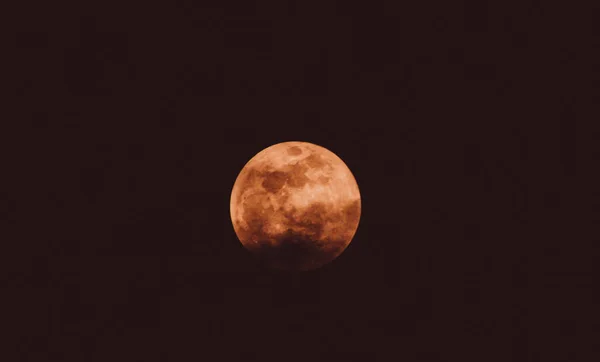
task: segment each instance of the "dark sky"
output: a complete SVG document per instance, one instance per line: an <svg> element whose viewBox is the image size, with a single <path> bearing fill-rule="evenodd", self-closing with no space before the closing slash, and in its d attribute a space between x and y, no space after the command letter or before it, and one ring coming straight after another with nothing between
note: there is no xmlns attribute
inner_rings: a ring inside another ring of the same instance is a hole
<svg viewBox="0 0 600 362"><path fill-rule="evenodd" d="M18 53L17 103L26 128L4 144L15 168L9 178L22 193L9 192L8 219L19 231L9 244L8 282L18 293L9 293L9 351L17 353L14 361L210 361L214 360L341 361L376 361L386 357L397 361L590 361L585 351L592 322L574 317L579 300L592 301L592 231L576 213L589 206L582 188L596 182L584 166L598 156L587 147L598 135L574 126L586 111L574 90L581 88L580 62L588 57L580 34L588 32L588 23L573 12L537 1L517 3L474 1L429 3L420 1L346 2L322 1L316 4L264 1L224 6L221 2L183 2L135 7L80 4L61 11L52 4L19 14L14 40ZM343 159L355 175L362 195L362 219L352 244L336 261L317 271L295 274L278 273L262 268L238 242L229 218L229 195L238 172L254 154L273 144L294 139L324 146Z"/></svg>

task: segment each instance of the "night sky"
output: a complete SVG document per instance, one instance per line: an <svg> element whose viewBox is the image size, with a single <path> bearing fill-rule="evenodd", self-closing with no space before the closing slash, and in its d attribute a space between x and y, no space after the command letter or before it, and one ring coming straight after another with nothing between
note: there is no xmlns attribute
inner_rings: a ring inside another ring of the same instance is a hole
<svg viewBox="0 0 600 362"><path fill-rule="evenodd" d="M5 280L16 293L6 293L11 361L364 361L389 360L402 361L590 361L584 348L591 340L591 321L574 316L580 301L592 301L592 265L599 249L591 249L592 230L577 213L591 206L583 187L597 185L594 172L584 168L600 155L587 148L599 135L574 126L586 111L574 90L580 88L579 61L587 57L582 38L571 34L587 31L586 22L570 11L538 2L497 2L493 6L481 1L428 3L400 1L366 2L321 1L311 5L281 1L250 1L225 7L221 2L183 1L156 6L149 3L136 7L81 4L60 10L51 4L22 13L13 39L18 51L17 107L24 126L3 145L10 159L7 219L17 231L8 244ZM261 266L236 238L229 215L229 198L236 176L249 159L264 148L283 141L309 141L335 152L353 172L362 195L362 218L352 243L339 258L319 270L301 273L274 272Z"/></svg>

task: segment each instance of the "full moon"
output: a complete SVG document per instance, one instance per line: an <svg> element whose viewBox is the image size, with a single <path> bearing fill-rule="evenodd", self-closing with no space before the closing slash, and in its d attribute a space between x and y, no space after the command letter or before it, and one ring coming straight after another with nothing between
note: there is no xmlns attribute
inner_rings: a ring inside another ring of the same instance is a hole
<svg viewBox="0 0 600 362"><path fill-rule="evenodd" d="M358 185L351 171L339 157L323 147L308 142L283 142L264 149L248 161L239 174L233 186L230 202L230 211L233 227L243 246L272 268L286 270L310 270L319 268L337 258L347 247L356 233L361 213L361 200Z"/></svg>

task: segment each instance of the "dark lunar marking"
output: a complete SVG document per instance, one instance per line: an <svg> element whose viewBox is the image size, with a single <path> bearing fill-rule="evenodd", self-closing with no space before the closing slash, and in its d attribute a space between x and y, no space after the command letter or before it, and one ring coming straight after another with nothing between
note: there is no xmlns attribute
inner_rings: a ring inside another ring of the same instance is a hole
<svg viewBox="0 0 600 362"><path fill-rule="evenodd" d="M320 168L326 165L327 163L323 160L321 156L317 154L311 154L311 155L304 159L305 164L309 166L311 168Z"/></svg>
<svg viewBox="0 0 600 362"><path fill-rule="evenodd" d="M245 177L245 183L247 182L251 182L260 176L260 172L257 170L253 168L251 168L247 170Z"/></svg>
<svg viewBox="0 0 600 362"><path fill-rule="evenodd" d="M250 247L249 250L258 256L258 258L273 268L285 270L308 270L315 269L328 263L337 257L343 250L345 243L343 240L337 240L330 243L338 248L329 249L324 249L320 242L304 234L291 231L289 231L278 239L278 246L271 246L268 242L264 241Z"/></svg>
<svg viewBox="0 0 600 362"><path fill-rule="evenodd" d="M320 176L318 179L319 183L323 184L327 184L330 180L331 178L323 176Z"/></svg>
<svg viewBox="0 0 600 362"><path fill-rule="evenodd" d="M262 201L267 198L267 192L255 194L248 197L243 204L243 219L248 225L248 229L244 231L247 236L243 237L245 241L251 240L251 236L262 236L264 232L263 228L266 220L274 211L273 207L264 208L262 205Z"/></svg>
<svg viewBox="0 0 600 362"><path fill-rule="evenodd" d="M287 183L290 187L299 188L303 187L307 183L311 180L304 173L309 169L305 166L293 165L288 173L289 177Z"/></svg>
<svg viewBox="0 0 600 362"><path fill-rule="evenodd" d="M284 186L286 182L287 176L284 172L277 171L268 173L264 176L265 178L262 183L262 186L269 192L274 193L280 190Z"/></svg>
<svg viewBox="0 0 600 362"><path fill-rule="evenodd" d="M296 224L300 228L304 229L306 233L317 238L319 238L322 234L324 224L329 221L332 215L328 215L327 209L323 204L319 203L314 203L307 208L302 214Z"/></svg>
<svg viewBox="0 0 600 362"><path fill-rule="evenodd" d="M302 152L302 151L299 147L295 146L289 147L287 151L289 155L296 156L301 154Z"/></svg>
<svg viewBox="0 0 600 362"><path fill-rule="evenodd" d="M359 221L361 209L360 200L356 200L345 207L344 208L342 212L346 220L346 223L352 225L357 225Z"/></svg>

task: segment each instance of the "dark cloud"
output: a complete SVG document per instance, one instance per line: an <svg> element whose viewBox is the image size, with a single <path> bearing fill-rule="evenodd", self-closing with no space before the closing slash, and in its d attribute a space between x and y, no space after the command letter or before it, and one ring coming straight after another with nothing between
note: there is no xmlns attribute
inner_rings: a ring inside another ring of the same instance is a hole
<svg viewBox="0 0 600 362"><path fill-rule="evenodd" d="M267 211L258 204L252 204L245 210L244 217L248 225L248 229L240 230L239 236L243 243L262 260L269 265L279 269L306 270L320 267L336 258L345 248L350 241L356 229L360 215L360 201L356 201L347 205L340 211L334 212L328 204L317 202L300 211L293 209L285 213L281 210L268 209ZM265 221L274 213L281 213L285 218L288 228L285 233L278 235L270 234L264 230ZM337 226L328 234L324 233L325 226L331 223ZM256 243L250 241L254 239Z"/></svg>
<svg viewBox="0 0 600 362"><path fill-rule="evenodd" d="M336 240L330 245L335 245L335 248L323 248L323 244L312 238L303 232L297 232L290 229L284 234L277 238L277 245L272 245L265 241L251 245L248 249L254 254L263 262L271 267L284 270L306 270L315 269L330 262L338 256L344 250L346 243L344 240Z"/></svg>

